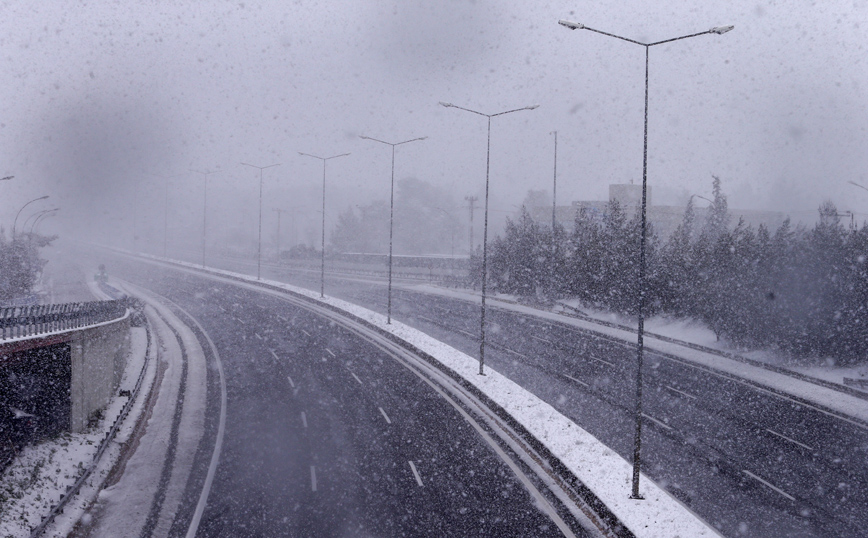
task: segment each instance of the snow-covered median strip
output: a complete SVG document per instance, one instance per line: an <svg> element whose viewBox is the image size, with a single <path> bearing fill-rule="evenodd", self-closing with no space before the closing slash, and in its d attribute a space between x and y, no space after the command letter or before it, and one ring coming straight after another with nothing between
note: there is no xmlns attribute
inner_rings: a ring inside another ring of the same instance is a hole
<svg viewBox="0 0 868 538"><path fill-rule="evenodd" d="M538 440L596 495L622 523L639 538L664 537L694 538L720 536L717 532L646 476L642 476L640 491L645 500L630 500L632 465L548 404L509 379L488 367L485 376L478 375L478 361L414 328L393 320L392 324L387 324L385 316L342 300L330 297L320 298L318 293L302 288L271 280L258 280L250 276L225 270L209 269L206 272L288 291L347 312L382 331L386 331L426 353L473 385L507 412ZM201 267L191 263L172 262L197 271L202 271Z"/></svg>

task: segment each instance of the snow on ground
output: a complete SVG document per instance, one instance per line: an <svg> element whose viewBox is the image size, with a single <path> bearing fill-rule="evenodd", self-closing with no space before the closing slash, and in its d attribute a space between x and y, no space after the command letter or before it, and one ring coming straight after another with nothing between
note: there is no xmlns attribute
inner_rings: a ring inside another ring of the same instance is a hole
<svg viewBox="0 0 868 538"><path fill-rule="evenodd" d="M474 385L509 413L557 457L639 538L663 537L676 538L695 538L719 536L717 532L646 476L642 476L640 491L645 500L639 501L628 499L631 488L632 465L548 404L509 379L488 367L485 376L478 376L478 361L416 329L394 320L391 325L386 323L386 316L342 300L330 297L320 298L319 293L280 282L262 279L262 283L296 293L348 312L382 330L387 331L427 353ZM255 277L224 270L210 269L212 273L219 274L256 283ZM200 266L183 262L173 262L200 271Z"/></svg>
<svg viewBox="0 0 868 538"><path fill-rule="evenodd" d="M837 366L832 359L815 358L796 360L789 356L773 349L755 350L747 350L736 347L726 340L718 340L714 332L702 323L694 320L676 319L665 316L654 316L645 320L645 333L651 333L737 355L760 362L791 370L798 373L833 383L843 384L843 378L868 379L868 366ZM564 305L576 309L591 318L632 328L636 327L635 319L608 312L585 308L577 299L559 301ZM497 300L510 298L497 296Z"/></svg>

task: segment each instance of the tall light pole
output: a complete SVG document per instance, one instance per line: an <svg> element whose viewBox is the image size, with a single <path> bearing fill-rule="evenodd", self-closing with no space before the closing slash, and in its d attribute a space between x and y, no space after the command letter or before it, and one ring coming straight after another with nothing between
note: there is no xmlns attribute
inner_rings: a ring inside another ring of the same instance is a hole
<svg viewBox="0 0 868 538"><path fill-rule="evenodd" d="M257 279L261 280L261 265L262 221L262 205L263 183L263 170L274 167L279 166L280 163L273 164L265 166L259 166L241 162L242 165L260 169L259 207L259 219L258 240L257 263Z"/></svg>
<svg viewBox="0 0 868 538"><path fill-rule="evenodd" d="M22 230L26 229L29 222L33 219L34 223L41 217L47 213L53 212L59 210L59 208L50 208L52 209L47 209L39 211L27 217L24 222L22 226ZM33 228L33 224L30 229L32 234Z"/></svg>
<svg viewBox="0 0 868 538"><path fill-rule="evenodd" d="M282 213L286 212L287 210L279 208L272 208L277 214L277 237L276 244L277 256L278 264L280 261L280 245L281 217Z"/></svg>
<svg viewBox="0 0 868 538"><path fill-rule="evenodd" d="M645 86L644 119L643 172L642 192L639 278L637 360L635 416L635 431L633 456L632 499L642 499L639 490L639 480L641 463L642 397L642 376L644 325L644 315L646 296L646 224L647 179L648 115L649 65L649 52L651 47L702 35L711 34L721 35L733 29L733 25L717 27L705 31L650 43L645 43L588 27L583 24L560 19L559 24L571 30L582 29L587 30L641 46L645 48Z"/></svg>
<svg viewBox="0 0 868 538"><path fill-rule="evenodd" d="M29 201L22 206L17 213L15 218L13 222L12 235L13 240L14 240L16 232L17 219L18 219L22 211L29 205L35 202L42 200L48 199L50 197L46 194L45 196L39 197Z"/></svg>
<svg viewBox="0 0 868 538"><path fill-rule="evenodd" d="M440 105L449 108L455 108L479 115L487 118L487 132L486 177L484 215L483 250L481 297L480 344L479 365L479 375L484 375L485 326L486 302L487 260L487 235L489 204L489 183L491 118L519 111L536 109L539 105L533 105L492 114L487 114L455 105L451 103L440 102Z"/></svg>
<svg viewBox="0 0 868 538"><path fill-rule="evenodd" d="M37 214L38 215L31 226L30 235L32 236L38 224L42 222L43 219L53 216L61 209L59 208L54 208L49 210L45 210Z"/></svg>
<svg viewBox="0 0 868 538"><path fill-rule="evenodd" d="M203 220L202 243L202 267L205 268L207 235L207 187L208 175L221 172L221 170L206 171L192 170L188 170L191 172L203 175L204 184L203 195Z"/></svg>
<svg viewBox="0 0 868 538"><path fill-rule="evenodd" d="M321 254L321 298L324 298L324 253L325 231L325 216L326 172L326 161L337 158L350 155L350 153L347 153L324 158L310 154L299 152L300 155L310 157L321 160L323 164L323 178L322 201L322 231Z"/></svg>
<svg viewBox="0 0 868 538"><path fill-rule="evenodd" d="M387 324L391 324L391 310L392 270L393 240L393 226L394 204L394 176L395 154L395 147L399 145L406 144L411 142L425 140L428 136L411 139L396 143L392 143L366 136L360 136L360 138L377 142L391 146L392 151L391 172L390 203L389 249L388 291L387 310Z"/></svg>
<svg viewBox="0 0 868 538"><path fill-rule="evenodd" d="M552 295L554 298L556 283L556 269L555 264L557 257L556 216L556 198L557 176L557 137L558 133L556 129L553 133L554 137L553 182L553 199L552 222L552 254L551 273L550 275L551 279L550 284L552 287Z"/></svg>
<svg viewBox="0 0 868 538"><path fill-rule="evenodd" d="M167 253L168 207L169 179L178 177L179 174L169 176L147 172L143 172L147 175L164 179L164 222L163 253L163 257L167 258Z"/></svg>

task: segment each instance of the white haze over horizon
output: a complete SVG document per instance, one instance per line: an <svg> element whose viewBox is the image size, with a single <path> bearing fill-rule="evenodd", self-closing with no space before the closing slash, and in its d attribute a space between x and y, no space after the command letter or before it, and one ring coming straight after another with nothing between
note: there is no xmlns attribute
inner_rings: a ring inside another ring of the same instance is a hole
<svg viewBox="0 0 868 538"><path fill-rule="evenodd" d="M706 35L650 49L649 180L656 202L682 204L691 193L710 197L711 173L721 177L732 208L780 210L809 221L823 199L868 220L868 193L846 182L868 183L868 69L864 61L868 39L868 5L865 1L605 2L496 2L492 1L388 2L349 0L341 2L0 2L0 48L3 54L0 93L0 175L17 177L1 184L0 224L8 231L17 210L30 199L48 193L52 199L28 207L18 223L38 209L60 206L61 213L41 228L55 233L104 231L129 239L135 221L139 234L152 240L162 231L165 179L149 174L170 175L171 229L187 231L194 246L202 235L202 176L188 170L219 170L208 183L208 228L256 239L259 171L239 163L280 166L264 171L264 229L273 235L277 208L298 207L299 239L319 238L322 164L297 152L352 155L328 162L328 227L345 207L388 197L390 148L358 138L360 134L395 142L426 135L429 139L397 148L396 178L415 177L453 192L456 218L466 219L463 197L483 194L485 174L485 118L438 106L439 100L490 113L536 104L541 107L492 120L491 169L492 218L499 223L532 188L551 191L553 130L558 130L558 201L606 199L609 183L641 182L644 61L643 48L587 31L570 31L556 24L561 17L641 41L656 41L730 24L736 28L723 36Z"/></svg>

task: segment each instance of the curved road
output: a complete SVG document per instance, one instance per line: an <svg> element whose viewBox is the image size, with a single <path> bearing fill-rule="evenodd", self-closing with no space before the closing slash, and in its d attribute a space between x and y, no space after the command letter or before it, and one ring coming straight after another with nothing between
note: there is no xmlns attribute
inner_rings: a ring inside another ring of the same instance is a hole
<svg viewBox="0 0 868 538"><path fill-rule="evenodd" d="M110 266L111 273L166 297L200 323L222 360L227 392L226 422L219 462L198 527L197 536L536 536L591 535L564 505L521 462L504 460L459 409L421 377L395 360L392 354L345 327L270 293L181 271L117 259ZM186 536L200 497L217 433L218 390L213 365L208 372L208 399L203 436L181 505L173 520L169 536Z"/></svg>

